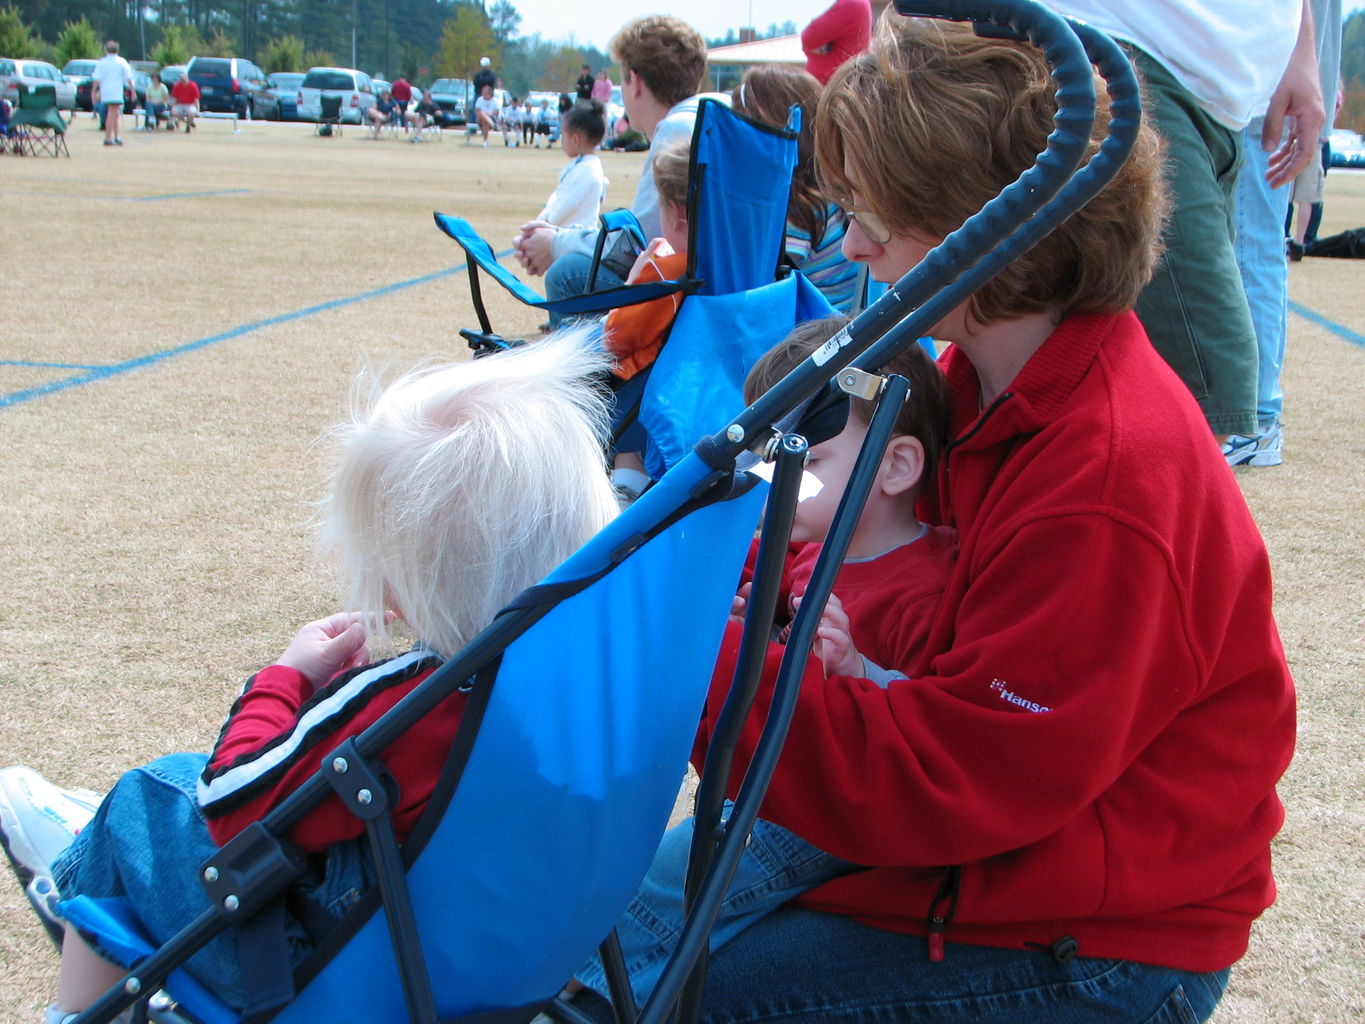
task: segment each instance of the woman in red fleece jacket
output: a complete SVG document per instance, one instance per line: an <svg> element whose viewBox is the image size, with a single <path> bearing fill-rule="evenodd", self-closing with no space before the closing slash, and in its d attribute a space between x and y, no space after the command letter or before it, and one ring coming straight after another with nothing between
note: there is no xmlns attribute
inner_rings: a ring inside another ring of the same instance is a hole
<svg viewBox="0 0 1365 1024"><path fill-rule="evenodd" d="M1271 578L1263 541L1192 397L1151 346L1131 309L1155 262L1164 197L1156 135L1146 127L1130 161L1103 193L936 326L933 335L953 343L943 359L950 392L950 438L920 518L957 528L961 546L923 656L887 687L852 685L809 664L788 739L761 815L847 862L869 866L818 887L753 925L711 957L701 1019L727 1023L796 1021L1152 1022L1206 1020L1247 943L1252 922L1274 899L1269 846L1284 817L1274 787L1290 759L1294 734L1294 693L1271 612ZM844 252L893 282L1028 166L1044 147L1055 106L1045 64L1033 47L975 36L969 27L890 18L867 52L842 66L823 93L815 130L822 180L852 215ZM745 770L772 693L763 691L741 740L730 793ZM712 713L734 665L738 636L732 629L723 648ZM699 731L697 764L711 735L709 718Z"/></svg>

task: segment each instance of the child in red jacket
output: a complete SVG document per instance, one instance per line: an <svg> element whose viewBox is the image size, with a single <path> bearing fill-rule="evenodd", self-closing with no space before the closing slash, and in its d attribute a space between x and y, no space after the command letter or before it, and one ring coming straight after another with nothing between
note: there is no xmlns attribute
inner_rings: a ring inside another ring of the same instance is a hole
<svg viewBox="0 0 1365 1024"><path fill-rule="evenodd" d="M957 550L953 529L919 522L914 500L939 458L946 434L946 393L940 370L918 344L888 362L883 372L901 374L911 382L911 395L902 408L819 625L811 662L820 664L825 678L840 677L850 685L898 686L921 656ZM758 819L710 936L710 949L718 949L756 921L801 892L858 868L808 843L781 825ZM837 435L811 447L807 464L808 482L796 511L781 592L787 598L775 627L766 682L770 685L785 642L785 632L801 600L868 429L874 404L850 398L847 422ZM683 924L683 885L694 826L690 819L665 835L638 894L616 926L636 997L642 1002L656 983ZM756 363L745 382L745 400L751 404L850 321L836 316L801 324ZM606 992L601 963L594 959L578 974L577 983ZM742 621L750 583L742 584L731 615ZM733 660L717 665L716 678L733 676Z"/></svg>
<svg viewBox="0 0 1365 1024"><path fill-rule="evenodd" d="M603 465L604 401L590 381L606 368L581 328L490 358L416 370L391 385L339 432L340 449L327 506L328 531L359 609L304 626L277 662L254 675L233 707L211 755L174 754L125 775L54 865L15 862L22 874L50 873L61 896L125 897L159 945L208 907L196 870L221 845L268 812L315 772L340 741L363 731L456 652L520 591L537 582L610 520L617 508ZM357 838L364 828L332 795L302 819L290 835L310 866L285 903L282 947L295 967L373 882L372 868ZM406 838L434 790L466 701L457 693L381 754L398 790L393 817L400 842ZM67 927L57 1001L47 1019L58 1024L99 996L124 974ZM187 970L233 1008L251 1014L255 994L241 967L251 939L234 928L217 937L189 961ZM9 785L0 794L6 850L31 850L49 822L41 779L23 798ZM397 616L422 640L407 654L370 664L366 644L370 632L384 634ZM497 523L497 530L470 527L480 522Z"/></svg>

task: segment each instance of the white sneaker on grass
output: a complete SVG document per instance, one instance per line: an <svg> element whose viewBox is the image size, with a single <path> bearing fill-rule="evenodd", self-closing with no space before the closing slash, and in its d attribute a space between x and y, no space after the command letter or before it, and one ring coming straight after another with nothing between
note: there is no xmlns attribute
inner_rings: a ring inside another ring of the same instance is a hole
<svg viewBox="0 0 1365 1024"><path fill-rule="evenodd" d="M63 924L55 906L59 896L52 879L52 865L94 815L102 800L100 794L87 790L66 790L56 787L30 768L15 766L0 770L0 843L34 910L55 940L59 942Z"/></svg>

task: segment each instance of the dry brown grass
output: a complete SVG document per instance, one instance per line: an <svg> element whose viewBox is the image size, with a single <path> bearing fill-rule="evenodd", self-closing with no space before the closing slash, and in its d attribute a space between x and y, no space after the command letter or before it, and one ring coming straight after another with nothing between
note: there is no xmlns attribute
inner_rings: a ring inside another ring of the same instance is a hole
<svg viewBox="0 0 1365 1024"><path fill-rule="evenodd" d="M0 408L0 472L7 504L0 522L0 692L0 763L29 763L63 784L106 787L128 766L173 750L207 748L241 679L280 650L298 624L332 608L336 596L327 568L313 557L307 519L320 482L312 441L342 413L347 381L362 363L398 369L422 357L464 351L455 329L475 323L462 275L444 277L265 326L90 383ZM87 118L70 131L71 160L0 158L1 232L8 329L0 353L0 397L71 377L80 371L19 363L108 367L436 273L462 263L460 251L431 225L432 209L466 215L500 250L551 189L563 158L559 152L465 148L453 134L439 146L367 141L358 130L323 140L302 125L248 125L239 136L215 121L195 135L129 135L122 150L105 150ZM1297 316L1291 318L1286 465L1238 475L1276 560L1280 624L1301 691L1301 749L1283 787L1290 817L1277 846L1281 901L1263 918L1217 1022L1341 1022L1365 1015L1365 836L1361 776L1362 631L1365 350ZM8 873L0 872L0 1022L33 1022L54 991L56 961ZM1292 268L1294 300L1363 335L1361 263L1310 260ZM1332 174L1326 232L1365 223L1365 174ZM640 157L605 156L615 206L632 196ZM492 292L495 324L512 334L531 332L540 318Z"/></svg>

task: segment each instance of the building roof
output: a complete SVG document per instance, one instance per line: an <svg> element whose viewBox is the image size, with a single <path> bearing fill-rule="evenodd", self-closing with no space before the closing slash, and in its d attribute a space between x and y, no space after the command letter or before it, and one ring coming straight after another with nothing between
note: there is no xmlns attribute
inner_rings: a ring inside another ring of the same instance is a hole
<svg viewBox="0 0 1365 1024"><path fill-rule="evenodd" d="M799 35L790 35L712 48L708 51L707 60L708 65L753 65L771 63L805 64L806 58L802 50Z"/></svg>

